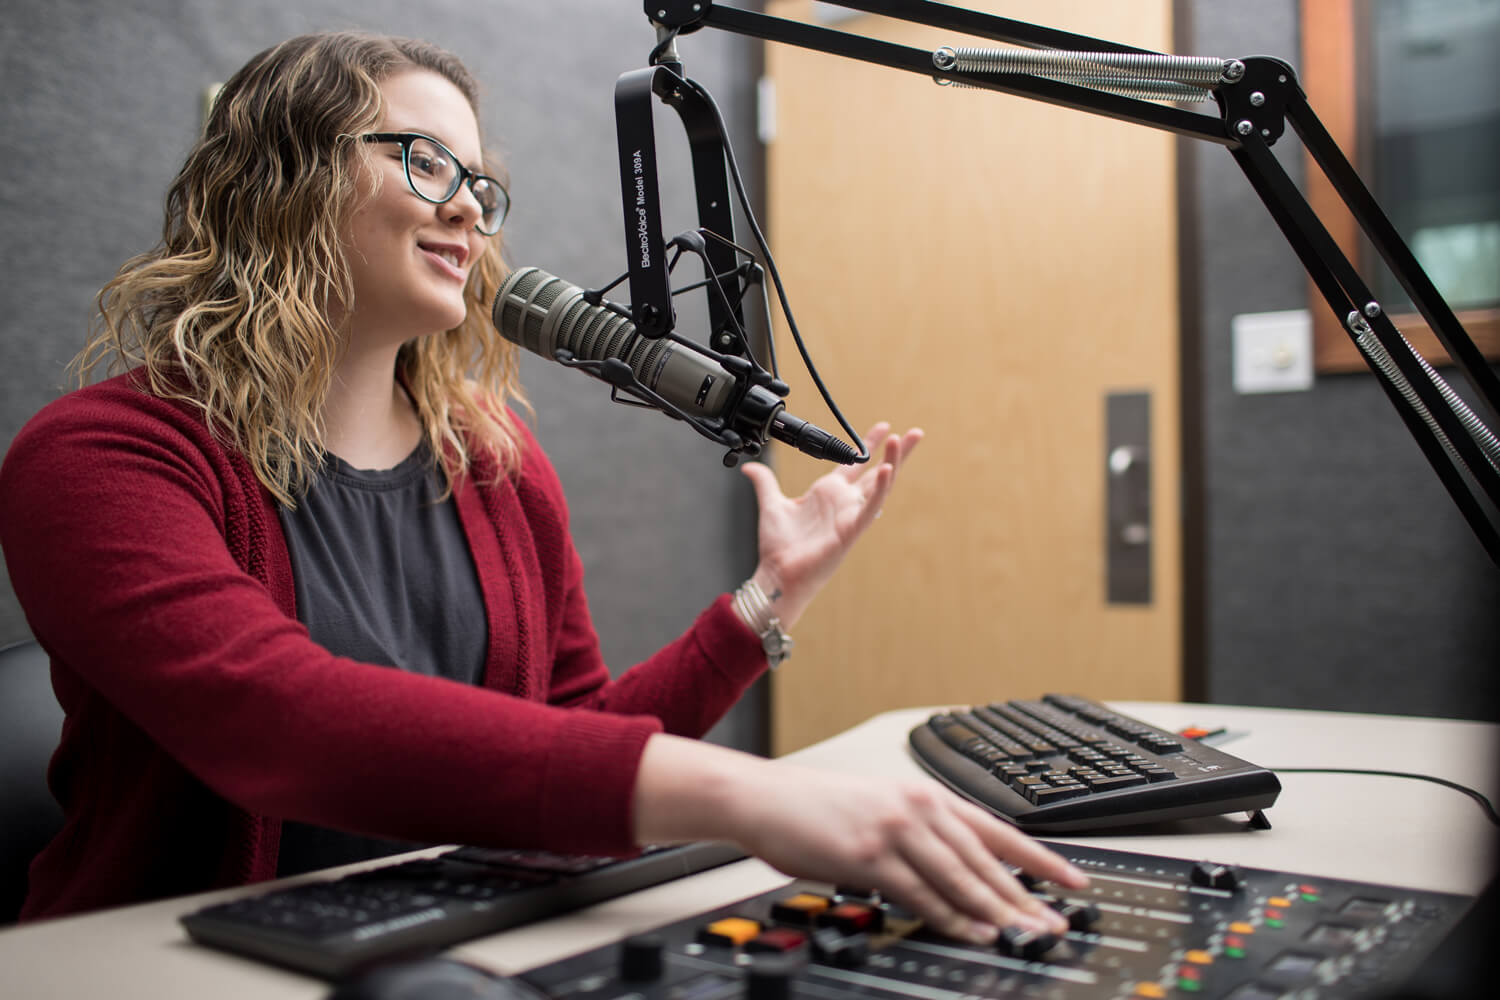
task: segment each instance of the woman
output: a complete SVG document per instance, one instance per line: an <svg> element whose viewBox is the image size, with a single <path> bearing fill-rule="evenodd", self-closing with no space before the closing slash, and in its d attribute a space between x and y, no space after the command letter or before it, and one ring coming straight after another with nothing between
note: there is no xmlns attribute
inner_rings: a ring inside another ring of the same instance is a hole
<svg viewBox="0 0 1500 1000"><path fill-rule="evenodd" d="M766 666L760 638L776 620L789 629L884 502L898 467L921 437L876 426L868 444L884 461L823 476L801 499L787 500L764 465L747 465L760 505L759 566L742 590L718 598L679 639L613 681L599 656L557 476L510 404L521 403L513 348L485 326L502 270L499 233L508 198L484 164L473 79L452 56L422 43L344 33L299 37L258 55L223 87L204 135L169 191L163 244L126 264L99 296L103 325L79 359L83 378L106 357L130 369L50 404L17 438L0 473L0 543L33 632L52 657L55 687L68 717L49 777L67 815L64 829L33 863L27 918L248 882L401 848L400 842L542 846L561 851L626 853L645 843L730 839L790 874L878 886L952 935L985 942L1007 923L1057 930L1061 920L1020 888L999 857L1072 887L1081 874L1016 831L928 783L859 782L764 760L697 741Z"/></svg>

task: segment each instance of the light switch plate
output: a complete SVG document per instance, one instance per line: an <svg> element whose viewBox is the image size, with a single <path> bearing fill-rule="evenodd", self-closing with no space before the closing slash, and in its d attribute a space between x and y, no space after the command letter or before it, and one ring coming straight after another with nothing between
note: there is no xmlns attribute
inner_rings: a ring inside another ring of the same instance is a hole
<svg viewBox="0 0 1500 1000"><path fill-rule="evenodd" d="M1312 389L1314 379L1312 361L1312 323L1310 314L1304 309L1233 316L1231 323L1233 350L1233 388L1240 393L1255 393L1299 391Z"/></svg>

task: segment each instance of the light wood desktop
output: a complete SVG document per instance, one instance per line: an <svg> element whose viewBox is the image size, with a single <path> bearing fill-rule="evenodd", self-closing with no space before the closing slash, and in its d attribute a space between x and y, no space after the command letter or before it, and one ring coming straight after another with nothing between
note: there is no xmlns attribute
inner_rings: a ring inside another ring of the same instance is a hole
<svg viewBox="0 0 1500 1000"><path fill-rule="evenodd" d="M1496 832L1474 801L1454 790L1418 780L1368 776L1284 773L1279 801L1267 813L1272 829L1248 831L1242 815L1181 823L1162 830L1128 835L1055 838L1125 850L1450 892L1477 893L1494 873ZM20 1000L85 997L309 1000L327 995L329 984L191 944L177 922L179 916L209 903L266 890L262 884L0 930L0 994ZM1185 704L1115 702L1117 709L1173 731L1189 725L1225 727L1231 736L1222 749L1268 768L1321 767L1417 772L1447 778L1495 797L1500 777L1500 726L1474 722ZM623 897L580 912L458 946L452 954L499 972L519 972L781 885L788 880L759 861L749 860ZM929 708L885 713L830 739L789 756L800 763L847 773L910 775L922 772L906 750L906 733L930 714Z"/></svg>

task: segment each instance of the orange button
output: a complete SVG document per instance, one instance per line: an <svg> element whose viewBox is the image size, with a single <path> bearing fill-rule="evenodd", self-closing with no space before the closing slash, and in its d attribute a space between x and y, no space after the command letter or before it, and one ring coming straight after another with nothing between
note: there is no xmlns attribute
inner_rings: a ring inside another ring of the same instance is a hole
<svg viewBox="0 0 1500 1000"><path fill-rule="evenodd" d="M774 903L771 912L773 919L788 923L811 925L817 916L827 910L833 903L828 897L806 892L793 895Z"/></svg>
<svg viewBox="0 0 1500 1000"><path fill-rule="evenodd" d="M1272 897L1267 900L1268 906L1283 908L1291 906L1293 901L1284 897Z"/></svg>
<svg viewBox="0 0 1500 1000"><path fill-rule="evenodd" d="M760 924L750 919L738 917L730 917L711 922L700 931L699 938L703 943L730 946L739 946L757 936L761 929Z"/></svg>
<svg viewBox="0 0 1500 1000"><path fill-rule="evenodd" d="M1150 1000L1161 1000L1167 996L1166 989L1158 983L1150 982L1143 982L1136 985L1132 993L1132 997L1143 998L1150 998Z"/></svg>
<svg viewBox="0 0 1500 1000"><path fill-rule="evenodd" d="M1213 955L1206 950L1188 950L1183 957L1184 961L1196 965L1209 965L1213 963Z"/></svg>
<svg viewBox="0 0 1500 1000"><path fill-rule="evenodd" d="M1254 926L1245 922L1234 922L1228 925L1228 930L1234 933L1249 935L1255 932Z"/></svg>

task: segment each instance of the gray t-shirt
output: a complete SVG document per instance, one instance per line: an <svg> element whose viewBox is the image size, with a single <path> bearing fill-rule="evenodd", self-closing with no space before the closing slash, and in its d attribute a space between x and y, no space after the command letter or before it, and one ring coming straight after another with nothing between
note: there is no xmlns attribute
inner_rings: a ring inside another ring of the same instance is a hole
<svg viewBox="0 0 1500 1000"><path fill-rule="evenodd" d="M383 470L359 470L331 454L295 510L278 510L292 561L298 618L308 627L313 640L336 655L475 685L482 680L488 635L483 599L475 567L452 496L442 498L446 482L425 442L397 466ZM420 845L364 837L301 823L285 822L281 838L277 875L284 876L413 849Z"/></svg>

